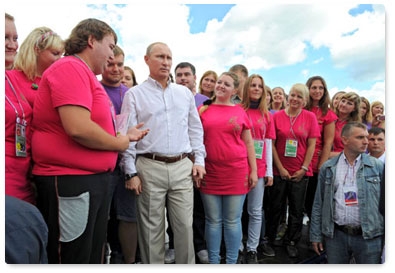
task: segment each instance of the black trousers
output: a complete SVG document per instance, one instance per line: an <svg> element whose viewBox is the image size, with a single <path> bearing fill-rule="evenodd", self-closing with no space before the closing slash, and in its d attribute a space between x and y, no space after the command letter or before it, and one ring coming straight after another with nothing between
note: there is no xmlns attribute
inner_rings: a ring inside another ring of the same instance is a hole
<svg viewBox="0 0 395 273"><path fill-rule="evenodd" d="M274 176L274 183L270 190L271 201L268 205L269 208L267 218L268 223L266 233L270 240L274 240L277 232L278 225L280 224L282 216L282 208L288 198L288 227L284 239L284 243L286 244L291 241L298 242L301 238L302 234L304 205L307 185L308 185L308 177L304 177L301 181L295 182L288 180L284 180L279 176Z"/></svg>
<svg viewBox="0 0 395 273"><path fill-rule="evenodd" d="M318 181L318 173L313 173L315 174L311 177L309 177L309 180L306 193L305 204L305 211L310 220L311 218L312 206L313 206L315 195L316 190Z"/></svg>
<svg viewBox="0 0 395 273"><path fill-rule="evenodd" d="M49 263L97 264L103 262L104 247L106 242L107 225L109 208L111 200L110 187L111 177L111 173L99 173L101 174L85 175L45 176L36 176L35 181L37 188L37 206L42 214L48 226L48 242L47 251Z"/></svg>

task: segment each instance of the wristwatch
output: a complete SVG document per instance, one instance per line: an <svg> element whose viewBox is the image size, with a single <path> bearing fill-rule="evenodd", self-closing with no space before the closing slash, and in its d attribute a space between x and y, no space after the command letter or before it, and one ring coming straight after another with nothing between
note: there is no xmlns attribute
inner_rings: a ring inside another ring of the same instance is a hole
<svg viewBox="0 0 395 273"><path fill-rule="evenodd" d="M125 181L129 180L134 177L138 175L138 173L132 173L130 174L125 174Z"/></svg>

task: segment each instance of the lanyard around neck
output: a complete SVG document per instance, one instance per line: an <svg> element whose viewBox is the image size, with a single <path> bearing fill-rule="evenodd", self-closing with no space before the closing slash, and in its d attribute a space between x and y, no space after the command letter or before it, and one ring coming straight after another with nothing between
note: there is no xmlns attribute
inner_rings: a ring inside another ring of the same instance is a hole
<svg viewBox="0 0 395 273"><path fill-rule="evenodd" d="M290 120L290 134L291 132L293 136L296 140L296 136L293 129L293 125L294 125L298 117L302 111L301 109L298 114L293 118L290 116L289 111L290 110L286 111L286 113L288 116Z"/></svg>
<svg viewBox="0 0 395 273"><path fill-rule="evenodd" d="M248 111L246 112L249 119L251 126L252 136L255 140L257 138L254 128L254 123L251 118L248 112ZM262 118L262 126L263 124L262 132L262 136L265 136L266 134L266 132L264 120L264 116L262 112L260 111ZM257 120L259 126L259 120Z"/></svg>
<svg viewBox="0 0 395 273"><path fill-rule="evenodd" d="M20 108L22 112L22 124L26 126L27 124L25 117L25 113L22 104L16 91L12 84L7 75L6 74L6 79L11 88L18 102ZM19 113L16 107L8 97L7 94L5 96L7 100L14 110L16 114L16 121L17 123L21 123Z"/></svg>

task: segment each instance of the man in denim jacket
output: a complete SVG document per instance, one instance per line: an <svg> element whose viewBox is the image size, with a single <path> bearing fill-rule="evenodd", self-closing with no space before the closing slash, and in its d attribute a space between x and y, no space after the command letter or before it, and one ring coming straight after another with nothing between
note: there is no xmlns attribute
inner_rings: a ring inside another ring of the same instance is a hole
<svg viewBox="0 0 395 273"><path fill-rule="evenodd" d="M342 131L342 140L344 144L344 151L339 155L329 160L321 167L313 207L310 228L310 239L315 252L319 255L323 250L323 242L326 248L328 263L333 264L340 264L349 263L352 255L357 263L366 263L371 264L380 263L384 232L384 218L379 212L380 188L380 182L384 169L383 163L375 158L365 153L368 143L368 133L365 125L357 122L352 122L345 125Z"/></svg>

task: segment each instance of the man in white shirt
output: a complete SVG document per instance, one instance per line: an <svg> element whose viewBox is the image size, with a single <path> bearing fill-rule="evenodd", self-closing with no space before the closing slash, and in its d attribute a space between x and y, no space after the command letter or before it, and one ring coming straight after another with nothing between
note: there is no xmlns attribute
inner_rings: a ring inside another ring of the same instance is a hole
<svg viewBox="0 0 395 273"><path fill-rule="evenodd" d="M137 211L139 242L142 263L164 263L165 245L165 203L169 212L170 222L174 232L175 262L183 264L195 263L192 226L193 200L193 182L202 179L205 173L204 160L206 153L203 142L203 128L195 104L194 96L190 90L184 86L173 83L169 80L172 63L172 54L170 49L165 43L157 42L148 46L144 59L149 68L150 73L148 79L142 83L130 89L125 96L121 112L131 114L129 126L143 122L145 127L150 128L150 135L136 145L130 145L128 150L123 153L122 164L125 174L126 188L135 190L137 196Z"/></svg>

